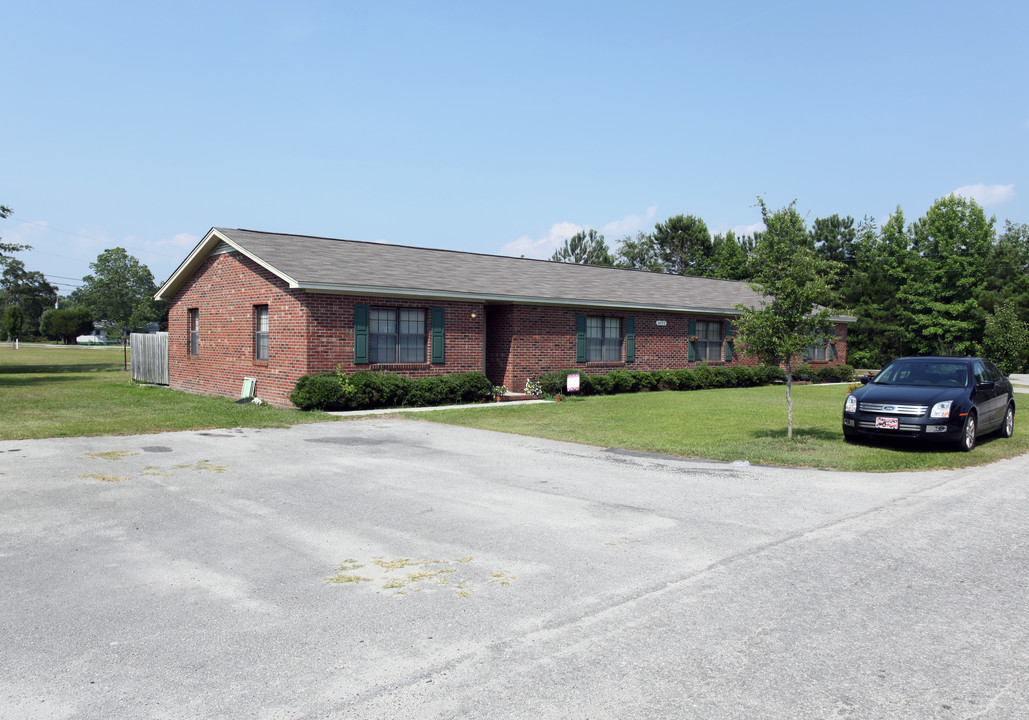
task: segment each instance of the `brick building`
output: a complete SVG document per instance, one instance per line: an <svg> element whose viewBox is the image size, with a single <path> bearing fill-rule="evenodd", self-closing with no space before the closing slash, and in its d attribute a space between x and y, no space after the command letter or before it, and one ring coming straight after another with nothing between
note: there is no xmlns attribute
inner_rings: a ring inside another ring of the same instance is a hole
<svg viewBox="0 0 1029 720"><path fill-rule="evenodd" d="M239 396L244 378L256 378L256 395L275 405L289 406L289 394L300 375L336 369L394 372L412 377L469 371L483 371L493 383L520 392L527 379L549 371L576 368L587 374L615 369L653 370L712 365L752 364L754 360L735 352L732 340L736 305L754 306L760 298L747 283L403 246L220 228L212 228L158 292L156 298L169 301L169 383L173 388L209 395ZM828 345L808 350L811 364L845 363L848 317L836 317L836 338Z"/></svg>

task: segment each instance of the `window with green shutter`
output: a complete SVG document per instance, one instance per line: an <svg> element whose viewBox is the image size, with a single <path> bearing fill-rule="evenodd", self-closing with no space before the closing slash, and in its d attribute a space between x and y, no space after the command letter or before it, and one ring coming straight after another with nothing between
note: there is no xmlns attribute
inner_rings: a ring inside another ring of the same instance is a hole
<svg viewBox="0 0 1029 720"><path fill-rule="evenodd" d="M433 308L431 311L431 363L436 364L441 364L445 362L444 345L444 323L445 311L441 308Z"/></svg>
<svg viewBox="0 0 1029 720"><path fill-rule="evenodd" d="M369 305L359 304L354 306L354 364L369 364Z"/></svg>
<svg viewBox="0 0 1029 720"><path fill-rule="evenodd" d="M586 327L587 323L585 315L576 315L576 362L586 362L587 353L586 348Z"/></svg>

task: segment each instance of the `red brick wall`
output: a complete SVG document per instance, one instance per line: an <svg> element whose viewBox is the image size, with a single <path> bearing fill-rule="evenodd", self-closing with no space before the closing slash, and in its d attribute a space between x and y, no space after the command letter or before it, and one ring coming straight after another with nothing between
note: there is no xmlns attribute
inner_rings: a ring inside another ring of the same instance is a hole
<svg viewBox="0 0 1029 720"><path fill-rule="evenodd" d="M717 321L722 329L722 343L719 360L706 362L710 366L758 365L757 358L735 354L731 362L725 362L725 317L656 312L638 312L534 306L505 305L487 307L487 314L490 324L487 336L487 373L493 383L505 385L510 391L521 392L527 379L545 372L576 369L588 374L601 374L616 369L648 371L697 367L700 363L688 361L689 319ZM577 314L596 315L621 318L623 333L622 357L624 358L624 317L635 317L635 338L636 356L634 362L576 362L576 318ZM846 362L846 325L839 324L833 364ZM814 368L831 363L815 363Z"/></svg>
<svg viewBox="0 0 1029 720"><path fill-rule="evenodd" d="M169 386L198 394L239 397L244 377L257 379L256 396L276 406L290 407L289 395L300 375L334 369L340 364L345 373L360 369L394 372L411 377L484 370L485 321L483 304L447 301L410 301L398 299L313 293L289 289L286 283L239 253L212 255L172 300L169 315ZM353 345L353 310L355 303L381 307L413 307L426 309L427 338L426 357L431 358L429 343L430 308L444 308L445 360L443 364L354 365ZM253 306L265 303L269 308L269 361L254 361L253 336ZM199 309L199 355L188 355L188 310Z"/></svg>
<svg viewBox="0 0 1029 720"><path fill-rule="evenodd" d="M376 297L310 293L306 296L305 301L310 310L308 350L309 372L333 371L339 364L344 372L363 370L394 372L409 377L420 377L459 372L484 372L485 317L482 303ZM371 307L389 307L418 308L426 310L426 363L384 364L354 364L354 308L355 304L365 304ZM444 308L444 364L431 364L430 308Z"/></svg>
<svg viewBox="0 0 1029 720"><path fill-rule="evenodd" d="M527 379L545 372L574 368L586 373L605 373L614 369L657 370L696 367L688 361L688 316L680 314L512 305L489 305L473 302L439 301L313 293L290 289L285 282L237 252L211 256L173 299L169 314L169 377L171 387L201 394L239 397L244 376L257 379L257 396L274 405L290 407L289 396L297 379L304 374L333 370L339 365L345 373L360 370L394 372L411 378L470 371L485 372L491 381L521 393ZM426 358L430 358L430 308L444 308L445 362L386 365L354 364L354 304L376 307L410 307L426 309ZM576 316L582 314L623 318L623 358L625 317L635 317L636 357L633 363L576 363ZM253 308L260 303L269 306L269 359L265 362L254 361ZM199 356L188 355L188 309L199 309ZM834 363L846 362L847 326L838 324ZM722 327L724 359L724 317L697 315L695 319L718 321ZM757 364L752 357L736 357L731 364ZM709 365L726 365L722 359Z"/></svg>
<svg viewBox="0 0 1029 720"><path fill-rule="evenodd" d="M289 289L285 282L239 253L229 253L210 256L171 301L169 313L169 383L172 388L208 395L239 397L244 376L257 379L257 396L275 405L290 406L288 398L297 377L305 373L307 365L307 345L305 341L307 315L302 292ZM269 309L269 360L261 363L254 359L253 307L265 303ZM188 353L188 311L191 307L199 310L199 352L196 357Z"/></svg>

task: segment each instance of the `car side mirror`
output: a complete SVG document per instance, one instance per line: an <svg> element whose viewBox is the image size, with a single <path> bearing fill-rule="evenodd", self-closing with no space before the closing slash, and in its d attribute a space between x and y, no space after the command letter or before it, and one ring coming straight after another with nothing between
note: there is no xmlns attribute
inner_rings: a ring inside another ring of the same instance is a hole
<svg viewBox="0 0 1029 720"><path fill-rule="evenodd" d="M976 389L986 391L994 389L996 384L995 381L982 381L976 383Z"/></svg>
<svg viewBox="0 0 1029 720"><path fill-rule="evenodd" d="M872 377L867 375L862 375L864 376L859 376L858 379L862 385L866 385L868 383L872 380Z"/></svg>

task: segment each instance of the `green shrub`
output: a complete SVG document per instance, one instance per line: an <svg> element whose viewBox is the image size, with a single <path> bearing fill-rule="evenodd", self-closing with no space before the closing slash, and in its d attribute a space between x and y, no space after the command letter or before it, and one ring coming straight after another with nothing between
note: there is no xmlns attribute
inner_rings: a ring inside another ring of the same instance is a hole
<svg viewBox="0 0 1029 720"><path fill-rule="evenodd" d="M709 368L709 380L708 387L716 388L733 387L735 378L730 368L724 367L716 367L714 368Z"/></svg>
<svg viewBox="0 0 1029 720"><path fill-rule="evenodd" d="M812 379L812 371L810 366L807 362L801 361L792 364L792 375L794 381L801 380L808 380Z"/></svg>
<svg viewBox="0 0 1029 720"><path fill-rule="evenodd" d="M700 378L697 374L696 370L686 369L680 369L672 371L675 385L675 389L684 391L689 390L701 389Z"/></svg>
<svg viewBox="0 0 1029 720"><path fill-rule="evenodd" d="M615 394L633 392L639 389L633 374L625 370L616 370L607 374L607 378L609 378L611 382L610 392Z"/></svg>
<svg viewBox="0 0 1029 720"><path fill-rule="evenodd" d="M612 394L612 380L605 374L593 374L589 375L583 374L580 381L581 389L580 394L585 395L603 395Z"/></svg>
<svg viewBox="0 0 1029 720"><path fill-rule="evenodd" d="M630 371L635 387L640 390L652 390L658 387L661 379L661 375L660 371L653 372L641 371Z"/></svg>
<svg viewBox="0 0 1029 720"><path fill-rule="evenodd" d="M733 385L736 387L746 387L758 384L757 377L753 367L747 366L737 366L730 369L733 377Z"/></svg>
<svg viewBox="0 0 1029 720"><path fill-rule="evenodd" d="M492 384L484 374L479 372L470 372L449 375L454 391L454 402L468 403L482 401L492 396Z"/></svg>
<svg viewBox="0 0 1029 720"><path fill-rule="evenodd" d="M786 374L784 369L776 366L765 365L761 365L754 368L753 369L756 384L763 385L767 385L777 383L784 383L786 380Z"/></svg>
<svg viewBox="0 0 1029 720"><path fill-rule="evenodd" d="M379 373L362 370L346 375L338 371L306 375L299 378L290 397L292 402L301 409L344 410L369 409L407 406L411 407L476 402L491 398L492 385L483 373L461 373L414 379L408 379L393 373Z"/></svg>
<svg viewBox="0 0 1029 720"><path fill-rule="evenodd" d="M297 407L303 410L333 410L342 409L344 402L344 390L334 373L327 373L311 374L300 377L290 395L291 402Z"/></svg>
<svg viewBox="0 0 1029 720"><path fill-rule="evenodd" d="M814 372L813 379L817 382L851 382L854 378L855 372L853 367L847 364L841 365L832 365L821 368Z"/></svg>

